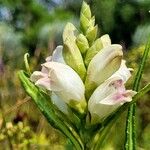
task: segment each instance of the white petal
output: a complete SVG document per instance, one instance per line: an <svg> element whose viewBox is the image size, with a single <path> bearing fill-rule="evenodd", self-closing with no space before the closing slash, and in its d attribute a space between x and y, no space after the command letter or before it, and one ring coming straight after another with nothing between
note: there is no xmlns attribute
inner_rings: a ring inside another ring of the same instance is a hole
<svg viewBox="0 0 150 150"><path fill-rule="evenodd" d="M110 46L111 44L111 40L108 34L106 34L102 36L101 39L103 46L104 47Z"/></svg>
<svg viewBox="0 0 150 150"><path fill-rule="evenodd" d="M119 78L123 80L124 82L125 84L130 77L131 77L131 73L130 72L131 68L127 68L126 63L125 65L126 61L124 60L122 60L121 65L118 71L115 72L110 78L118 77Z"/></svg>
<svg viewBox="0 0 150 150"><path fill-rule="evenodd" d="M52 55L52 61L61 63L66 64L63 57L62 53L63 49L63 46L59 45L61 46L57 46Z"/></svg>
<svg viewBox="0 0 150 150"><path fill-rule="evenodd" d="M47 62L42 65L48 69L49 69L49 77L51 81L52 79L51 86L52 91L55 91L55 88L61 89L61 91L56 93L58 95L67 103L69 103L71 99L72 100L79 101L83 99L84 99L84 92L85 90L84 85L78 74L70 67L68 65L60 64L62 63L52 62Z"/></svg>
<svg viewBox="0 0 150 150"><path fill-rule="evenodd" d="M54 105L55 104L58 108L58 109L66 114L68 114L68 108L66 107L68 107L66 103L59 97L53 92L52 91L51 99Z"/></svg>
<svg viewBox="0 0 150 150"><path fill-rule="evenodd" d="M48 76L44 73L40 71L37 71L33 72L33 73L30 78L31 81L34 82L35 82L41 78Z"/></svg>
<svg viewBox="0 0 150 150"><path fill-rule="evenodd" d="M100 84L108 78L115 72L119 69L121 63L121 59L123 54L122 50L122 46L120 45L115 44L104 48L99 52L94 57L91 61L88 67L87 74L87 80L94 82L98 85Z"/></svg>
<svg viewBox="0 0 150 150"><path fill-rule="evenodd" d="M52 56L48 56L45 60L47 61L45 62L48 62L52 61Z"/></svg>

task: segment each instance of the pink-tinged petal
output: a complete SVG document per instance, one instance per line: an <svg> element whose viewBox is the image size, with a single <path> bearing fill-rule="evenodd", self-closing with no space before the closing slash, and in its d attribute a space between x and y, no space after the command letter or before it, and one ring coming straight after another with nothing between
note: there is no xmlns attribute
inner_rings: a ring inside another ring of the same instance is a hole
<svg viewBox="0 0 150 150"><path fill-rule="evenodd" d="M55 62L47 62L42 65L42 66L46 67L49 71L48 77L52 80L51 85L52 92L53 91L55 91L55 88L61 89L61 92L57 92L57 96L58 94L62 99L68 103L69 103L70 100L81 101L79 100L84 99L84 95L85 89L84 85L81 79L77 73L70 67L67 65L61 63Z"/></svg>
<svg viewBox="0 0 150 150"><path fill-rule="evenodd" d="M48 76L48 69L46 67L42 66L41 72L47 74Z"/></svg>
<svg viewBox="0 0 150 150"><path fill-rule="evenodd" d="M94 122L95 120L95 116L99 118L100 120L108 116L109 115L119 107L126 102L130 102L132 99L132 97L137 93L134 91L130 90L126 90L124 85L124 81L119 76L115 76L115 77L110 78L100 85L94 92L90 98L88 104L88 108L90 112L93 117Z"/></svg>
<svg viewBox="0 0 150 150"><path fill-rule="evenodd" d="M46 74L40 71L37 71L33 72L33 73L30 78L31 81L34 82L35 82L41 78L43 78L47 76Z"/></svg>
<svg viewBox="0 0 150 150"><path fill-rule="evenodd" d="M36 85L44 89L46 89L50 91L51 91L51 82L49 78L47 77L43 77L45 78L42 78L36 81L35 84Z"/></svg>
<svg viewBox="0 0 150 150"><path fill-rule="evenodd" d="M85 109L87 104L84 96L85 88L83 83L81 79L77 73L69 66L61 63L55 62L47 62L42 65L45 67L49 70L48 77L50 79L50 83L51 91L52 91L61 99L75 109L76 109L81 113L83 113Z"/></svg>

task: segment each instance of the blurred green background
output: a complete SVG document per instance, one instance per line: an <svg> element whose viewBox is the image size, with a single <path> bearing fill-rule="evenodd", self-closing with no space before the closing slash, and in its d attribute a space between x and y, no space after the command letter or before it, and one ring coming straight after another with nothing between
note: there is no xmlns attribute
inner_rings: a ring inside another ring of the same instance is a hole
<svg viewBox="0 0 150 150"><path fill-rule="evenodd" d="M39 70L41 62L44 62L44 58L50 55L56 46L62 43L62 32L64 27L67 22L72 22L79 28L79 18L81 5L82 1L80 0L0 0L0 110L0 145L0 149L9 149L13 147L13 149L28 149L51 150L71 149L65 137L56 130L49 126L43 116L22 89L17 76L17 70L24 69L23 58L24 53L29 52L30 54L30 62L31 70ZM129 67L133 67L134 69L133 75L135 75L145 47L145 44L150 34L150 0L87 0L91 7L93 15L96 15L96 22L99 26L100 31L100 35L109 34L112 40L112 43L119 43L123 46L125 55L124 57L127 61ZM137 118L137 145L139 150L150 150L150 92L138 101ZM126 113L124 113L113 127L109 134L108 138L105 142L102 150L122 150L124 145L125 125L125 121ZM149 56L142 80L141 87L150 81L150 56ZM127 87L132 88L133 76L128 83Z"/></svg>

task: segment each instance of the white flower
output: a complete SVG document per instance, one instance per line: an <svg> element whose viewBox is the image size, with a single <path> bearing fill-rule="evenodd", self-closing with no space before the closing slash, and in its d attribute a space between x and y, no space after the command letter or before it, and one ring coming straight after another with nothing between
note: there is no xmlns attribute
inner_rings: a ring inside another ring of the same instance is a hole
<svg viewBox="0 0 150 150"><path fill-rule="evenodd" d="M89 64L87 72L87 75L85 83L86 91L86 95L89 99L89 97L92 93L95 88L107 79L114 73L118 70L121 64L122 57L123 53L122 50L122 46L117 44L112 44L114 45L107 46L102 49L94 56Z"/></svg>
<svg viewBox="0 0 150 150"><path fill-rule="evenodd" d="M52 91L64 101L69 104L74 104L74 107L78 107L78 109L82 109L81 112L86 107L86 103L84 95L85 89L84 85L78 74L70 67L67 65L56 62L47 62L41 65L44 67L44 72L43 69L40 73L40 71L36 71L30 76L31 81L35 82L35 86L36 85L50 91ZM80 107L82 108L79 108Z"/></svg>
<svg viewBox="0 0 150 150"><path fill-rule="evenodd" d="M87 74L87 76L88 80L92 81L98 84L102 83L103 81L109 77L115 72L119 69L120 66L123 53L122 52L122 47L121 45L113 44L115 45L111 45L104 48L98 53L94 56L90 63L88 67Z"/></svg>
<svg viewBox="0 0 150 150"><path fill-rule="evenodd" d="M121 66L117 72L116 72L96 89L90 98L88 104L88 108L91 114L92 118L92 122L95 122L99 120L99 121L107 117L119 107L125 103L125 102L129 102L133 99L131 98L137 93L134 91L130 90L126 90L124 85L131 75L130 73L130 69L127 68L125 64L125 63L124 59L121 64Z"/></svg>

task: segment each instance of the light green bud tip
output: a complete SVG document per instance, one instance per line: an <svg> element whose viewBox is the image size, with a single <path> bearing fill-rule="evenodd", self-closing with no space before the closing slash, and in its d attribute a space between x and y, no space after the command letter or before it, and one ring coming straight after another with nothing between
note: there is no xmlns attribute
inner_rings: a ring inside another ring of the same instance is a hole
<svg viewBox="0 0 150 150"><path fill-rule="evenodd" d="M102 42L100 38L99 37L87 51L85 58L85 65L88 66L88 65L92 59L103 47L103 46Z"/></svg>
<svg viewBox="0 0 150 150"><path fill-rule="evenodd" d="M83 2L80 15L80 25L83 32L86 33L86 32L88 28L89 27L93 24L95 24L95 18L93 21L93 18L91 16L91 11L89 5L85 2Z"/></svg>
<svg viewBox="0 0 150 150"><path fill-rule="evenodd" d="M81 12L87 19L91 19L91 11L89 5L85 2L83 1L82 5Z"/></svg>
<svg viewBox="0 0 150 150"><path fill-rule="evenodd" d="M86 36L90 43L94 43L92 42L96 39L97 35L98 27L97 25L93 27L92 26L87 29Z"/></svg>
<svg viewBox="0 0 150 150"><path fill-rule="evenodd" d="M84 1L81 9L80 18L80 23L81 29L88 40L90 45L92 44L95 39L96 39L98 30L98 26L95 26L95 19L94 15L92 18L91 13L91 11L89 5L86 3Z"/></svg>
<svg viewBox="0 0 150 150"><path fill-rule="evenodd" d="M76 42L77 45L80 50L80 51L83 55L87 50L89 48L89 44L87 39L83 34L79 34L77 37Z"/></svg>
<svg viewBox="0 0 150 150"><path fill-rule="evenodd" d="M69 38L70 40L75 41L76 37L76 35L78 32L75 26L71 23L67 23L64 29L63 34L63 42L65 42L65 40Z"/></svg>

